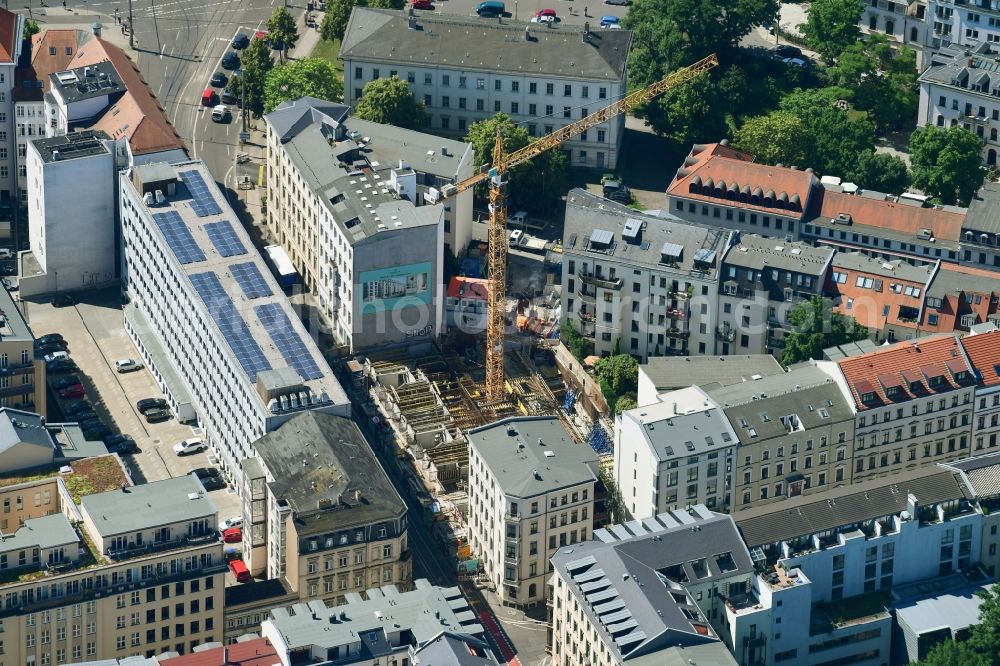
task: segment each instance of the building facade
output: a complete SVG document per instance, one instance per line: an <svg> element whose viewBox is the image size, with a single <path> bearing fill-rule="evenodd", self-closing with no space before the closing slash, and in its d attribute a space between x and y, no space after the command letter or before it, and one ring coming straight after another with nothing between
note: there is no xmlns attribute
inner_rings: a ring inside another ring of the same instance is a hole
<svg viewBox="0 0 1000 666"><path fill-rule="evenodd" d="M473 555L481 559L485 574L494 585L502 604L516 606L532 606L545 601L550 557L560 548L590 539L593 532L595 488L597 477L597 459L590 447L577 444L559 420L553 417L526 417L507 419L469 431L469 541Z"/></svg>
<svg viewBox="0 0 1000 666"><path fill-rule="evenodd" d="M35 412L43 416L47 414L46 365L43 359L35 352L35 337L24 314L14 301L9 291L3 288L0 292L0 406L17 408Z"/></svg>
<svg viewBox="0 0 1000 666"><path fill-rule="evenodd" d="M627 92L626 63L632 40L631 30L595 30L557 24L540 25L512 22L491 23L478 18L448 17L437 14L358 8L354 11L346 29L340 52L345 68L345 103L355 108L368 81L395 75L407 82L415 97L425 103L427 130L449 136L465 136L471 124L504 112L515 122L525 126L531 136L543 137L622 98ZM565 142L560 148L567 151L570 165L613 170L617 165L624 128L624 115L619 115ZM476 155L476 165L491 163L493 155Z"/></svg>
<svg viewBox="0 0 1000 666"><path fill-rule="evenodd" d="M349 400L244 231L202 162L133 166L120 180L126 283L133 307L126 310L125 327L173 409L179 411L178 384L191 404L207 443L220 458L220 466L238 492L243 490L240 462L251 455L251 444L302 410L316 410L345 416L350 413Z"/></svg>
<svg viewBox="0 0 1000 666"><path fill-rule="evenodd" d="M984 333L966 336L961 339L960 343L973 368L976 384L975 388L972 436L972 453L979 455L985 450L996 449L1000 435L1000 375L997 370L1000 366L1000 329Z"/></svg>

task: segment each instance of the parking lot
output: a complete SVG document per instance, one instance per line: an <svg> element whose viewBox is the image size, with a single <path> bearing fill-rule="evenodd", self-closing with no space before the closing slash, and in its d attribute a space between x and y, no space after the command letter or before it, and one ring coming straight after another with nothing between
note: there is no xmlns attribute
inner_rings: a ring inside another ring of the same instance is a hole
<svg viewBox="0 0 1000 666"><path fill-rule="evenodd" d="M60 333L69 345L69 355L79 368L76 373L86 389L88 399L101 419L115 431L131 435L136 441L140 452L130 455L122 455L137 482L161 480L186 474L195 468L212 466L208 455L204 452L178 457L172 450L173 445L183 439L200 435L196 430L173 419L157 424L147 423L134 405L139 399L163 396L147 369L120 374L115 371L115 360L126 358L138 359L139 355L124 328L118 290L111 290L79 294L76 305L57 308L47 302L24 302L29 323L36 337L51 333ZM226 488L209 492L219 509L220 519L243 512L238 496ZM58 417L53 408L58 400L50 394L50 421ZM48 382L58 381L61 375L52 375Z"/></svg>

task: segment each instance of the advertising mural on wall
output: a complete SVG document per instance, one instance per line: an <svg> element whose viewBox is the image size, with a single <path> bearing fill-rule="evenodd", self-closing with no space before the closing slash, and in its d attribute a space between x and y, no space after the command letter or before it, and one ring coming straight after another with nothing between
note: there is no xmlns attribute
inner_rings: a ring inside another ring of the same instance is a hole
<svg viewBox="0 0 1000 666"><path fill-rule="evenodd" d="M389 310L400 307L430 304L432 299L431 281L432 277L432 265L429 261L419 263L363 272L359 276L362 297L361 308L362 315Z"/></svg>

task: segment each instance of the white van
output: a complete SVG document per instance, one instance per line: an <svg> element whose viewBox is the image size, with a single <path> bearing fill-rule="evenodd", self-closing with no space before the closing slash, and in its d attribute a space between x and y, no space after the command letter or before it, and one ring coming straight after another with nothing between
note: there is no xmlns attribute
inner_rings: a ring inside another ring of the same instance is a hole
<svg viewBox="0 0 1000 666"><path fill-rule="evenodd" d="M522 230L518 229L510 232L509 243L509 247L515 247L519 246L522 241L524 233Z"/></svg>
<svg viewBox="0 0 1000 666"><path fill-rule="evenodd" d="M226 120L229 116L229 110L227 106L223 105L217 105L213 108L212 115L212 120L215 122L222 122Z"/></svg>

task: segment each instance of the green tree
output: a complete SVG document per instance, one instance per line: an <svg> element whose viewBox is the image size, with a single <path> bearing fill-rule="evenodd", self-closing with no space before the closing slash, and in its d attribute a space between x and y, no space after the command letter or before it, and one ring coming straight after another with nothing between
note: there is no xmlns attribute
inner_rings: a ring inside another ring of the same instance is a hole
<svg viewBox="0 0 1000 666"><path fill-rule="evenodd" d="M809 46L820 54L828 64L833 63L845 49L860 39L859 21L864 10L863 0L812 0L807 11L807 22L800 27Z"/></svg>
<svg viewBox="0 0 1000 666"><path fill-rule="evenodd" d="M553 209L567 189L567 168L565 154L559 149L546 151L528 162L511 169L508 173L509 184L507 190L510 197L510 206L535 211L545 211ZM471 124L465 140L472 144L477 165L492 164L492 157L497 131L501 134L505 150L508 154L523 147L533 140L524 127L516 124L505 114L499 113L491 118ZM477 187L477 194L482 198L487 191L488 182Z"/></svg>
<svg viewBox="0 0 1000 666"><path fill-rule="evenodd" d="M982 141L971 133L957 126L945 129L927 125L919 128L911 134L909 145L913 183L916 187L948 204L968 205L973 195L983 182L985 175L981 162Z"/></svg>
<svg viewBox="0 0 1000 666"><path fill-rule="evenodd" d="M856 167L846 172L846 179L857 184L863 188L887 193L898 194L907 190L911 181L909 172L905 163L898 157L883 153L877 153L872 150L864 150L857 158Z"/></svg>
<svg viewBox="0 0 1000 666"><path fill-rule="evenodd" d="M632 409L638 406L635 396L632 394L625 394L618 397L613 406L614 414L617 415L627 410Z"/></svg>
<svg viewBox="0 0 1000 666"><path fill-rule="evenodd" d="M968 643L947 639L937 645L919 662L919 666L993 666L994 661L987 656L976 652Z"/></svg>
<svg viewBox="0 0 1000 666"><path fill-rule="evenodd" d="M576 328L572 321L567 321L560 326L560 339L562 342L578 361L582 362L592 351L592 345Z"/></svg>
<svg viewBox="0 0 1000 666"><path fill-rule="evenodd" d="M267 23L268 35L271 40L276 40L281 42L281 53L282 59L287 58L288 51L294 47L299 37L295 20L284 5L277 5Z"/></svg>
<svg viewBox="0 0 1000 666"><path fill-rule="evenodd" d="M866 111L879 128L911 124L917 115L919 96L915 52L905 47L897 47L884 35L873 34L864 41L859 41L849 46L841 53L836 65L829 70L832 78L840 86L852 91L852 100L856 108Z"/></svg>
<svg viewBox="0 0 1000 666"><path fill-rule="evenodd" d="M685 84L672 88L649 103L637 109L636 113L646 119L655 130L677 144L685 147L702 140L715 138L725 133L725 106L720 104L710 76L706 71Z"/></svg>
<svg viewBox="0 0 1000 666"><path fill-rule="evenodd" d="M784 337L785 346L782 360L783 364L788 365L810 359L821 359L823 350L829 347L868 338L868 329L856 323L854 319L834 311L829 300L815 295L809 302L800 303L788 314L793 331Z"/></svg>
<svg viewBox="0 0 1000 666"><path fill-rule="evenodd" d="M602 384L606 384L615 395L619 397L636 390L638 377L638 363L635 358L627 354L620 354L600 358L594 365L594 375ZM615 401L609 401L609 406L613 406Z"/></svg>
<svg viewBox="0 0 1000 666"><path fill-rule="evenodd" d="M319 58L306 58L287 63L273 69L268 73L265 84L265 112L269 113L284 101L297 99L304 96L308 96L331 101L336 101L342 98L343 86L330 62Z"/></svg>
<svg viewBox="0 0 1000 666"><path fill-rule="evenodd" d="M40 27L38 23L31 19L25 19L22 34L22 40L28 40L34 35L40 32Z"/></svg>
<svg viewBox="0 0 1000 666"><path fill-rule="evenodd" d="M856 165L857 157L862 151L873 148L875 141L875 126L861 114L854 114L835 105L834 102L850 94L841 87L807 90L797 90L781 99L780 108L797 116L804 124L810 137L807 164L821 173L842 176L847 173Z"/></svg>
<svg viewBox="0 0 1000 666"><path fill-rule="evenodd" d="M423 103L417 100L405 81L397 76L375 79L365 85L362 96L357 103L354 116L371 121L412 129L418 129L424 126L425 111Z"/></svg>
<svg viewBox="0 0 1000 666"><path fill-rule="evenodd" d="M769 164L800 165L805 166L808 156L811 137L804 123L797 115L784 111L776 111L769 114L748 119L735 133L734 142L735 146L754 155L757 161Z"/></svg>
<svg viewBox="0 0 1000 666"><path fill-rule="evenodd" d="M263 116L265 105L265 84L268 74L274 66L269 49L263 40L255 37L244 51L241 60L245 89L246 111L252 112L255 116L259 117Z"/></svg>
<svg viewBox="0 0 1000 666"><path fill-rule="evenodd" d="M1000 654L997 647L1000 643L1000 585L995 584L989 590L982 590L976 593L982 600L979 610L979 622L969 628L969 636L964 642L947 639L933 648L924 659L918 662L918 666L995 666L1000 663Z"/></svg>
<svg viewBox="0 0 1000 666"><path fill-rule="evenodd" d="M399 10L404 8L406 4L406 0L370 0L369 5L374 8L391 9Z"/></svg>
<svg viewBox="0 0 1000 666"><path fill-rule="evenodd" d="M326 4L326 12L320 24L320 34L323 39L330 41L343 39L352 10L356 6L367 6L367 0L331 0Z"/></svg>

